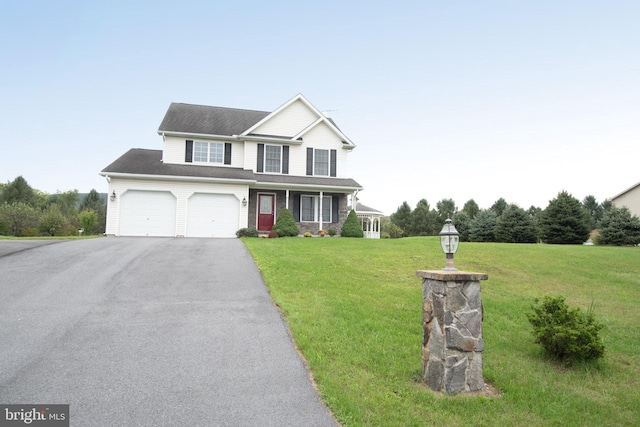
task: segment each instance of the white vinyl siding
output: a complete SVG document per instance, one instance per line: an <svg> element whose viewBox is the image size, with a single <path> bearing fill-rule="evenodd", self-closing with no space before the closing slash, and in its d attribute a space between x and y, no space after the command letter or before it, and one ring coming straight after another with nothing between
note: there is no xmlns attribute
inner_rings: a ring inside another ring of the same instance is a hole
<svg viewBox="0 0 640 427"><path fill-rule="evenodd" d="M303 103L299 100L294 102L252 131L255 134L269 135L286 136L293 137L318 119L318 115Z"/></svg>
<svg viewBox="0 0 640 427"><path fill-rule="evenodd" d="M320 196L302 195L300 199L300 210L301 208L300 217L301 221L306 222L316 222L320 221ZM332 197L328 196L322 197L322 222L332 222L331 214L332 212Z"/></svg>

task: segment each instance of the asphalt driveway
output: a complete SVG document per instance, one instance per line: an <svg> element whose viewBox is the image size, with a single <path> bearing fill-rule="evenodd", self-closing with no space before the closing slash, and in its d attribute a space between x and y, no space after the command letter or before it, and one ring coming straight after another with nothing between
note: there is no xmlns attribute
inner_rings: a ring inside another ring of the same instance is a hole
<svg viewBox="0 0 640 427"><path fill-rule="evenodd" d="M71 426L337 426L334 420L319 400L304 363L295 350L284 321L273 304L256 267L241 241L230 239L104 238L88 240L32 242L0 241L0 404L70 404Z"/></svg>

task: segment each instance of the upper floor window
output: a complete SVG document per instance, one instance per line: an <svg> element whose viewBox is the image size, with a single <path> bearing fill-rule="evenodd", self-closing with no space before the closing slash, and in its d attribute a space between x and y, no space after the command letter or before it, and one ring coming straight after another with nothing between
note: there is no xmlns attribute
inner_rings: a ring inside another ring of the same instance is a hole
<svg viewBox="0 0 640 427"><path fill-rule="evenodd" d="M329 150L319 149L314 149L314 175L329 176Z"/></svg>
<svg viewBox="0 0 640 427"><path fill-rule="evenodd" d="M204 142L194 141L193 160L195 162L223 163L224 153L224 144L216 142Z"/></svg>
<svg viewBox="0 0 640 427"><path fill-rule="evenodd" d="M258 144L257 163L256 172L289 174L289 146L285 145L276 145Z"/></svg>
<svg viewBox="0 0 640 427"><path fill-rule="evenodd" d="M306 175L313 176L311 175L320 176L326 176L337 177L337 150L319 149L308 147L307 150L307 154Z"/></svg>
<svg viewBox="0 0 640 427"><path fill-rule="evenodd" d="M282 146L265 145L264 170L266 172L277 173L281 173L281 152Z"/></svg>
<svg viewBox="0 0 640 427"><path fill-rule="evenodd" d="M232 143L215 142L204 142L200 141L186 140L185 151L185 162L189 163L196 162L231 165L231 155Z"/></svg>

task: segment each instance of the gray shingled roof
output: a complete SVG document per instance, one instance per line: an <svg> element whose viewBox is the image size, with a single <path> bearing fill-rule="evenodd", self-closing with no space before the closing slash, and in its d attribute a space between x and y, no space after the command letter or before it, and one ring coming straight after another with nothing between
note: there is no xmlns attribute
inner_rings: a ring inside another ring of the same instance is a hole
<svg viewBox="0 0 640 427"><path fill-rule="evenodd" d="M239 135L267 116L270 112L206 106L180 103L171 103L163 120L157 132L175 132L231 136L232 135Z"/></svg>
<svg viewBox="0 0 640 427"><path fill-rule="evenodd" d="M305 185L321 187L342 187L363 188L355 180L348 178L327 178L311 176L274 175L264 174L255 174L255 178L258 182L258 184L262 183L266 184L268 183L298 185Z"/></svg>
<svg viewBox="0 0 640 427"><path fill-rule="evenodd" d="M174 176L204 178L214 178L247 180L254 181L254 175L252 171L238 168L173 164L162 163L162 150L136 149L131 149L101 171L105 174L118 173L145 175Z"/></svg>
<svg viewBox="0 0 640 427"><path fill-rule="evenodd" d="M363 212L378 213L382 213L382 212L374 208L369 207L358 202L356 205L356 212Z"/></svg>
<svg viewBox="0 0 640 427"><path fill-rule="evenodd" d="M353 179L313 177L284 175L254 174L253 170L246 170L239 168L174 164L162 163L162 150L136 149L131 149L102 170L102 174L107 175L116 173L141 175L174 176L200 178L211 178L254 181L260 184L305 185L331 188L332 187L363 188Z"/></svg>

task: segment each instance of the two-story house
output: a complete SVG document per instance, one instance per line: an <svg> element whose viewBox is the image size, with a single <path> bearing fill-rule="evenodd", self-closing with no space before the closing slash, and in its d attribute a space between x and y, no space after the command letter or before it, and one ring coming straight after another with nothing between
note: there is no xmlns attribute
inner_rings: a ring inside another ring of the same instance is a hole
<svg viewBox="0 0 640 427"><path fill-rule="evenodd" d="M110 235L139 236L234 237L237 229L253 226L261 232L269 232L283 207L291 210L301 232L309 231L313 233L331 228L339 231L348 213L348 203L362 187L348 176L347 156L356 146L330 119L300 94L272 112L257 111L175 103L171 104L158 130L163 142L163 150L131 149L100 172L109 182L106 233Z"/></svg>

